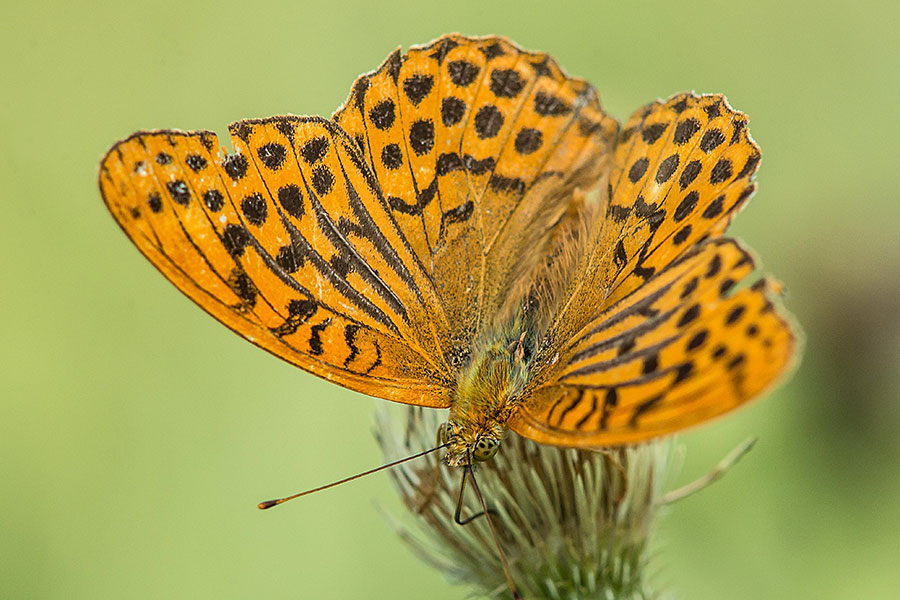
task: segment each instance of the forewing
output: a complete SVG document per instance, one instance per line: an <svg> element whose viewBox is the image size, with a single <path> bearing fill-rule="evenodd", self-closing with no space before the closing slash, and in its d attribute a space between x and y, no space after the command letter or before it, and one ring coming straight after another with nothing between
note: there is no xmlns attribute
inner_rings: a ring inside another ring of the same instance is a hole
<svg viewBox="0 0 900 600"><path fill-rule="evenodd" d="M753 259L732 239L703 242L589 322L556 357L559 366L554 375L530 396L511 425L513 430L539 442L582 447L632 443L678 431L734 409L761 392L788 368L796 343L790 327L769 297L777 285L764 280L733 292L734 285L753 271Z"/></svg>
<svg viewBox="0 0 900 600"><path fill-rule="evenodd" d="M355 145L337 125L319 118L278 117L264 120L237 122L231 128L234 155L220 154L216 136L209 132L158 131L138 133L115 145L102 161L98 183L109 210L142 253L173 283L211 315L248 340L291 363L356 391L405 403L429 406L448 406L448 376L440 341L447 324L430 282L405 241Z"/></svg>
<svg viewBox="0 0 900 600"><path fill-rule="evenodd" d="M618 124L603 114L594 90L583 81L567 77L547 54L525 52L501 37L475 39L450 34L425 47L412 48L406 55L394 52L378 70L357 80L345 105L332 117L357 141L382 190L395 219L425 270L431 275L451 324L455 360L461 360L473 339L505 300L517 277L526 276L534 264L511 261L525 253L537 261L549 231L570 202L575 187L595 185L608 163Z"/></svg>

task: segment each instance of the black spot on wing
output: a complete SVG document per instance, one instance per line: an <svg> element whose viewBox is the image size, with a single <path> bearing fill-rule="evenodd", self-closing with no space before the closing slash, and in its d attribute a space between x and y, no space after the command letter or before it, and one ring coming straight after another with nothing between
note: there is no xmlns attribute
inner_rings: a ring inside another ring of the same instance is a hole
<svg viewBox="0 0 900 600"><path fill-rule="evenodd" d="M628 256L626 251L622 240L619 240L615 246L614 255L614 261L619 268L623 268L628 261Z"/></svg>
<svg viewBox="0 0 900 600"><path fill-rule="evenodd" d="M743 315L746 309L744 305L738 305L728 313L725 321L726 325L732 325L739 321Z"/></svg>
<svg viewBox="0 0 900 600"><path fill-rule="evenodd" d="M708 331L704 329L700 331L691 338L688 342L686 346L687 351L692 352L700 348L705 342L708 336Z"/></svg>
<svg viewBox="0 0 900 600"><path fill-rule="evenodd" d="M260 226L265 222L267 215L267 206L265 198L260 193L254 193L243 198L241 205L242 211L247 221L256 226Z"/></svg>
<svg viewBox="0 0 900 600"><path fill-rule="evenodd" d="M287 184L279 189L277 194L279 202L286 212L295 218L299 219L304 215L304 210L302 194L299 186L295 184Z"/></svg>
<svg viewBox="0 0 900 600"><path fill-rule="evenodd" d="M449 62L447 66L449 76L452 82L456 85L462 87L466 87L474 82L480 71L477 65L467 61L461 60Z"/></svg>
<svg viewBox="0 0 900 600"><path fill-rule="evenodd" d="M170 181L166 183L166 187L173 201L183 206L187 206L189 203L191 195L187 184L181 180L176 180L174 181Z"/></svg>
<svg viewBox="0 0 900 600"><path fill-rule="evenodd" d="M472 216L474 208L473 202L471 200L455 208L445 212L442 216L442 221L441 228L443 229L446 225L465 222Z"/></svg>
<svg viewBox="0 0 900 600"><path fill-rule="evenodd" d="M384 68L395 84L398 82L400 69L402 62L399 48L391 54L385 62Z"/></svg>
<svg viewBox="0 0 900 600"><path fill-rule="evenodd" d="M729 179L733 172L732 162L726 158L722 158L713 167L710 174L710 183L715 184L721 183Z"/></svg>
<svg viewBox="0 0 900 600"><path fill-rule="evenodd" d="M515 177L507 177L494 172L489 179L489 186L491 190L500 193L510 193L521 194L524 192L526 184L521 178Z"/></svg>
<svg viewBox="0 0 900 600"><path fill-rule="evenodd" d="M495 137L503 125L504 117L497 107L488 104L481 107L475 116L474 123L475 131L479 138L483 139L487 139Z"/></svg>
<svg viewBox="0 0 900 600"><path fill-rule="evenodd" d="M232 257L237 258L243 255L245 248L250 242L250 236L246 229L241 225L235 224L229 224L224 228L221 240L226 250Z"/></svg>
<svg viewBox="0 0 900 600"><path fill-rule="evenodd" d="M185 157L185 162L195 173L200 171L206 168L207 164L207 160L202 156L197 154L191 154Z"/></svg>
<svg viewBox="0 0 900 600"><path fill-rule="evenodd" d="M274 334L281 337L293 335L301 325L308 321L315 313L318 307L316 301L309 294L304 294L303 298L291 300L288 305L288 316L282 324L277 327L270 329Z"/></svg>
<svg viewBox="0 0 900 600"><path fill-rule="evenodd" d="M680 296L680 299L685 299L691 295L697 288L699 284L699 279L696 277L694 277L685 284Z"/></svg>
<svg viewBox="0 0 900 600"><path fill-rule="evenodd" d="M761 159L761 155L757 152L754 152L748 156L746 163L736 177L738 179L748 176L755 172Z"/></svg>
<svg viewBox="0 0 900 600"><path fill-rule="evenodd" d="M461 121L465 113L466 105L464 101L454 96L449 96L442 99L441 114L441 118L444 125L448 127L455 125Z"/></svg>
<svg viewBox="0 0 900 600"><path fill-rule="evenodd" d="M203 201L206 207L212 212L218 212L224 207L224 195L218 190L214 188L206 191L203 195Z"/></svg>
<svg viewBox="0 0 900 600"><path fill-rule="evenodd" d="M540 148L543 142L543 136L540 130L532 128L523 128L517 133L514 144L515 150L520 154L526 155L534 152Z"/></svg>
<svg viewBox="0 0 900 600"><path fill-rule="evenodd" d="M269 143L259 147L257 153L262 163L269 169L274 171L280 169L284 163L287 152L285 147L281 144L277 143Z"/></svg>
<svg viewBox="0 0 900 600"><path fill-rule="evenodd" d="M501 46L498 42L492 42L491 44L484 46L478 48L484 55L488 61L492 60L497 57L505 55L505 53Z"/></svg>
<svg viewBox="0 0 900 600"><path fill-rule="evenodd" d="M701 138L700 149L707 154L711 152L725 141L725 137L721 130L717 128L713 128L706 131Z"/></svg>
<svg viewBox="0 0 900 600"><path fill-rule="evenodd" d="M515 69L496 69L491 72L489 86L493 94L499 97L508 98L513 98L519 94L525 86L525 81Z"/></svg>
<svg viewBox="0 0 900 600"><path fill-rule="evenodd" d="M330 169L326 165L322 165L313 169L312 178L312 185L318 195L324 195L330 192L334 184L334 176Z"/></svg>
<svg viewBox="0 0 900 600"><path fill-rule="evenodd" d="M370 86L370 81L369 76L363 76L355 81L351 95L354 105L362 113L365 101L365 96Z"/></svg>
<svg viewBox="0 0 900 600"><path fill-rule="evenodd" d="M403 80L403 89L410 102L416 107L432 90L434 81L432 76L427 74L415 74Z"/></svg>
<svg viewBox="0 0 900 600"><path fill-rule="evenodd" d="M247 159L243 154L235 154L227 157L223 162L223 168L228 176L235 181L239 180L245 176L249 166Z"/></svg>
<svg viewBox="0 0 900 600"><path fill-rule="evenodd" d="M676 208L673 216L675 221L678 222L684 219L691 214L691 213L696 207L699 201L699 193L695 190L685 196Z"/></svg>
<svg viewBox="0 0 900 600"><path fill-rule="evenodd" d="M236 267L229 276L227 283L232 290L242 301L245 305L251 308L256 304L258 293L256 286L247 274L241 268Z"/></svg>
<svg viewBox="0 0 900 600"><path fill-rule="evenodd" d="M633 163L629 171L628 178L633 183L637 183L644 175L649 165L649 160L645 157L641 157Z"/></svg>
<svg viewBox="0 0 900 600"><path fill-rule="evenodd" d="M479 160L470 155L466 154L463 158L463 163L466 170L474 175L481 175L494 169L496 165L495 161L493 157L489 157Z"/></svg>
<svg viewBox="0 0 900 600"><path fill-rule="evenodd" d="M675 153L663 160L659 166L656 175L656 182L659 184L665 183L670 178L677 168L679 164L679 157L677 153Z"/></svg>
<svg viewBox="0 0 900 600"><path fill-rule="evenodd" d="M694 160L686 164L679 179L679 183L682 190L689 186L696 178L702 169L702 163L698 160Z"/></svg>
<svg viewBox="0 0 900 600"><path fill-rule="evenodd" d="M694 374L694 370L693 363L689 362L680 364L676 371L676 375L674 383L679 383L689 378Z"/></svg>
<svg viewBox="0 0 900 600"><path fill-rule="evenodd" d="M536 113L542 116L559 116L567 114L572 111L572 106L565 101L557 97L542 91L538 91L535 95L534 104L534 109Z"/></svg>
<svg viewBox="0 0 900 600"><path fill-rule="evenodd" d="M711 219L720 215L723 211L725 195L723 194L716 198L707 206L702 215L705 219Z"/></svg>
<svg viewBox="0 0 900 600"><path fill-rule="evenodd" d="M684 145L700 130L701 126L698 120L692 117L690 117L679 122L676 126L673 138L674 143L678 145Z"/></svg>
<svg viewBox="0 0 900 600"><path fill-rule="evenodd" d="M395 121L395 105L392 100L386 99L375 105L369 112L369 118L376 128L383 131L390 129Z"/></svg>
<svg viewBox="0 0 900 600"><path fill-rule="evenodd" d="M675 245L679 245L683 243L689 237L692 230L692 225L689 223L683 227L673 236L672 240Z"/></svg>
<svg viewBox="0 0 900 600"><path fill-rule="evenodd" d="M330 324L332 320L329 318L313 326L310 331L310 338L309 342L310 354L316 356L320 356L324 351L322 343L321 335Z"/></svg>
<svg viewBox="0 0 900 600"><path fill-rule="evenodd" d="M395 143L392 143L387 145L382 149L381 156L382 165L389 170L395 170L401 167L403 163L403 155L399 145Z"/></svg>
<svg viewBox="0 0 900 600"><path fill-rule="evenodd" d="M644 142L651 145L659 139L668 127L668 123L656 123L645 127L644 127L641 133Z"/></svg>
<svg viewBox="0 0 900 600"><path fill-rule="evenodd" d="M451 50L459 45L456 41L450 38L444 38L436 43L432 52L429 56L435 59L440 65L443 61Z"/></svg>
<svg viewBox="0 0 900 600"><path fill-rule="evenodd" d="M700 307L698 304L694 304L687 309L682 315L677 324L677 327L681 328L687 325L696 320L700 313Z"/></svg>
<svg viewBox="0 0 900 600"><path fill-rule="evenodd" d="M356 344L356 337L359 331L359 326L352 323L345 327L345 342L350 350L350 353L345 360L343 364L344 368L349 368L350 363L359 356L359 349Z"/></svg>
<svg viewBox="0 0 900 600"><path fill-rule="evenodd" d="M329 142L325 136L318 136L304 143L300 150L300 153L304 160L308 165L312 165L322 159L328 151Z"/></svg>
<svg viewBox="0 0 900 600"><path fill-rule="evenodd" d="M419 119L410 126L409 137L410 146L416 154L420 156L429 153L434 145L435 130L434 125L430 119Z"/></svg>
<svg viewBox="0 0 900 600"><path fill-rule="evenodd" d="M450 153L444 153L439 156L436 162L435 171L436 175L440 176L445 175L451 172L464 169L464 165L463 161L456 152L452 152Z"/></svg>

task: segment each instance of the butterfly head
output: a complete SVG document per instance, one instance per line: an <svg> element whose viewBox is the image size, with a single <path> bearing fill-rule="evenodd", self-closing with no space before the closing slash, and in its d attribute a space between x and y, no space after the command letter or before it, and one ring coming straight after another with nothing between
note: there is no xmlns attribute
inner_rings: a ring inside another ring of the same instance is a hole
<svg viewBox="0 0 900 600"><path fill-rule="evenodd" d="M504 428L498 424L479 431L466 431L460 424L449 421L441 425L438 432L438 437L441 444L447 444L447 453L444 460L451 466L465 466L475 463L488 461L495 456L499 449Z"/></svg>

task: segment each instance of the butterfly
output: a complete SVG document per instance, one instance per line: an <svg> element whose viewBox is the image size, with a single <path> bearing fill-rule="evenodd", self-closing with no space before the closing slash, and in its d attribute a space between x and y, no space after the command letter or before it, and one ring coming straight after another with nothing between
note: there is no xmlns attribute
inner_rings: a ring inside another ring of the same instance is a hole
<svg viewBox="0 0 900 600"><path fill-rule="evenodd" d="M357 79L347 100L330 118L288 115L238 121L229 127L234 153L222 150L215 134L207 131L143 130L114 145L102 160L98 182L104 202L125 233L161 273L204 310L250 342L307 371L358 392L406 404L450 410L438 434L448 465L466 467L494 456L507 429L540 443L579 448L632 444L678 431L733 410L768 388L788 367L797 344L787 316L772 300L781 287L766 279L740 286L754 269L753 257L724 231L753 193L761 152L749 135L746 116L732 109L722 95L681 94L643 106L622 126L604 112L592 85L567 75L548 54L524 51L503 37L475 38L452 34L403 54L396 49L378 69Z"/></svg>

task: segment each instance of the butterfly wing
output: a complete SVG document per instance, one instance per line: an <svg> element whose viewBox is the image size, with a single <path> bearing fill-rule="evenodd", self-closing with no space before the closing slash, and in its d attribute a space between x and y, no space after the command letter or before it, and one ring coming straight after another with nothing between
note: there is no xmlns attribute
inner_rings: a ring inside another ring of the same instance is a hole
<svg viewBox="0 0 900 600"><path fill-rule="evenodd" d="M230 127L235 154L220 155L216 136L209 132L158 131L138 133L112 147L100 165L100 190L111 213L138 248L179 289L217 319L248 340L291 363L356 391L405 403L441 407L449 406L447 372L439 339L448 328L433 286L406 242L354 142L335 124L320 118L279 117L263 120L238 122Z"/></svg>
<svg viewBox="0 0 900 600"><path fill-rule="evenodd" d="M752 271L754 261L736 242L719 236L756 187L751 178L760 160L760 152L747 133L745 116L732 110L721 96L680 95L645 107L630 119L620 137L610 184L608 206L547 338L554 341L542 349L535 379L511 428L540 442L579 446L636 442L675 431L733 409L762 391L787 369L796 341L787 320L776 310L769 293L778 286L764 281L733 293L733 287Z"/></svg>
<svg viewBox="0 0 900 600"><path fill-rule="evenodd" d="M765 280L731 293L733 286L753 270L753 260L733 239L718 239L702 243L596 317L560 353L557 369L550 380L538 388L511 424L512 430L540 442L574 446L600 446L637 442L680 430L734 409L770 386L789 364L795 343L790 327L768 296L778 285Z"/></svg>
<svg viewBox="0 0 900 600"><path fill-rule="evenodd" d="M461 364L474 338L489 324L485 315L497 315L519 277L526 277L542 254L538 251L570 201L573 188L594 186L609 163L618 123L603 114L594 91L586 82L567 77L547 54L525 52L501 37L471 38L449 34L430 45L392 54L378 70L358 79L345 105L333 117L358 143L390 207L391 213L425 270L431 275L450 322L451 364Z"/></svg>

